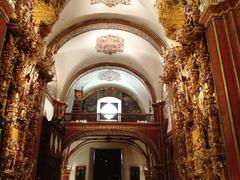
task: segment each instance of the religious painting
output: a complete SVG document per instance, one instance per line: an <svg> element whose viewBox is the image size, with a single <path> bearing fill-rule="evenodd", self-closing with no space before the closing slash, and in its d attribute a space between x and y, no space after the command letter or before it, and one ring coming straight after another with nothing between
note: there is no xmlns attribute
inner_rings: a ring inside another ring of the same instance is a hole
<svg viewBox="0 0 240 180"><path fill-rule="evenodd" d="M88 96L83 100L83 112L97 112L97 103L98 99L100 99L104 97L114 97L118 99L122 100L122 113L140 113L142 112L138 104L135 99L134 99L129 95L116 88L104 88L106 89L99 90Z"/></svg>
<svg viewBox="0 0 240 180"><path fill-rule="evenodd" d="M119 53L123 52L124 48L124 39L118 36L115 36L110 34L106 36L102 36L96 39L96 45L95 49L96 49L98 53L102 53L110 55L117 53Z"/></svg>
<svg viewBox="0 0 240 180"><path fill-rule="evenodd" d="M127 94L123 92L122 95L122 112L125 113L141 113L141 110L139 106L135 100L130 96Z"/></svg>

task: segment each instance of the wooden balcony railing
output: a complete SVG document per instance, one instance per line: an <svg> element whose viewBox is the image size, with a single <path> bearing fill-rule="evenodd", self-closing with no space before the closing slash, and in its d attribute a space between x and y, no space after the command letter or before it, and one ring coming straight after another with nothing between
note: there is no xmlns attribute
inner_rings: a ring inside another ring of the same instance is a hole
<svg viewBox="0 0 240 180"><path fill-rule="evenodd" d="M132 113L127 113L111 114L93 113L65 113L65 122L97 122L97 121L101 122L105 122L109 121L114 122L144 122L152 122L154 121L154 117L153 114Z"/></svg>

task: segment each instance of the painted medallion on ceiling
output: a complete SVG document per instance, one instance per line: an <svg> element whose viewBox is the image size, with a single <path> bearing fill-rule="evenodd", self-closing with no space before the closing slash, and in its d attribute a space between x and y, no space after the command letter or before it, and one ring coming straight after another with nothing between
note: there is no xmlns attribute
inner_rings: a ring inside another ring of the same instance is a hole
<svg viewBox="0 0 240 180"><path fill-rule="evenodd" d="M118 36L114 36L109 34L110 35L104 36L100 36L102 37L97 38L96 43L96 47L95 47L98 53L102 53L111 55L116 53L120 53L123 52L124 48L124 39Z"/></svg>
<svg viewBox="0 0 240 180"><path fill-rule="evenodd" d="M120 73L117 72L112 70L108 70L106 71L100 72L98 77L100 80L113 81L119 81L121 80L121 76Z"/></svg>
<svg viewBox="0 0 240 180"><path fill-rule="evenodd" d="M91 0L91 4L96 4L103 3L105 6L112 7L119 5L117 4L130 5L130 1L132 0Z"/></svg>

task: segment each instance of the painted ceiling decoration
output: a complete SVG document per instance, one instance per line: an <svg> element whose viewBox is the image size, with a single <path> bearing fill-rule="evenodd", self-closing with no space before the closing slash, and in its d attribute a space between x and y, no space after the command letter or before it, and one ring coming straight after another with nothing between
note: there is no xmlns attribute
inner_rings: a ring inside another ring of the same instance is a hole
<svg viewBox="0 0 240 180"><path fill-rule="evenodd" d="M121 76L120 73L117 72L112 70L109 70L105 71L99 72L99 76L97 77L101 80L112 81L119 81L121 80Z"/></svg>
<svg viewBox="0 0 240 180"><path fill-rule="evenodd" d="M97 37L96 43L96 47L97 52L111 55L116 53L120 53L123 52L124 48L124 39L118 36L115 36L110 34L106 36L102 36L98 38Z"/></svg>
<svg viewBox="0 0 240 180"><path fill-rule="evenodd" d="M117 22L112 21L109 24L109 20L96 20L94 21L96 22L91 24L91 21L87 21L85 25L79 24L81 25L71 27L70 29L65 30L65 31L50 42L49 47L54 47L56 51L60 49L67 41L71 40L71 38L90 31L99 30L119 30L132 33L144 39L150 43L159 53L160 54L162 54L162 48L167 46L166 45L160 38L155 39L153 38L154 34L149 35L149 34L142 30L132 26L124 24L127 21L122 21L116 20L114 21L119 21Z"/></svg>
<svg viewBox="0 0 240 180"><path fill-rule="evenodd" d="M91 0L91 4L97 4L102 3L106 6L111 7L109 8L116 6L120 4L126 5L130 5L130 1L132 0Z"/></svg>

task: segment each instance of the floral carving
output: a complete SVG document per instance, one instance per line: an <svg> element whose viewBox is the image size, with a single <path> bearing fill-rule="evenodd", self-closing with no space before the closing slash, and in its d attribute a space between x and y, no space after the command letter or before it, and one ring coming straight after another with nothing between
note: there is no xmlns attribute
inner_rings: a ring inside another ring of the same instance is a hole
<svg viewBox="0 0 240 180"><path fill-rule="evenodd" d="M110 35L104 36L100 36L102 37L97 38L96 43L96 47L97 52L102 53L108 54L110 55L120 52L118 53L123 52L124 48L124 39L118 36L114 36L109 34Z"/></svg>
<svg viewBox="0 0 240 180"><path fill-rule="evenodd" d="M132 0L91 0L91 4L97 4L102 3L106 6L111 7L109 8L116 6L120 4L126 5L130 5L130 1Z"/></svg>

